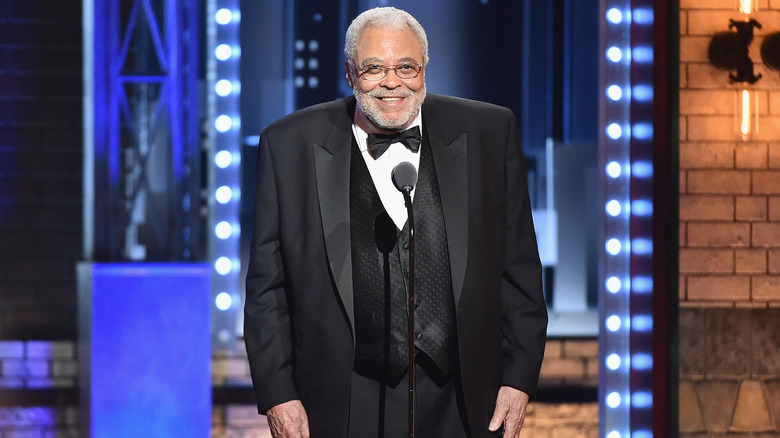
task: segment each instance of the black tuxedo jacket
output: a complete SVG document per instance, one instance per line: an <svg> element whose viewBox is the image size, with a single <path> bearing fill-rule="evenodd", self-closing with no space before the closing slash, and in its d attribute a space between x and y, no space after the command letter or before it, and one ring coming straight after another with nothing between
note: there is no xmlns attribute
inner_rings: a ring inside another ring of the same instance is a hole
<svg viewBox="0 0 780 438"><path fill-rule="evenodd" d="M279 403L300 398L307 411L313 438L328 438L346 436L354 349L353 298L349 213L349 168L355 98L349 97L294 112L267 127L260 137L253 233L246 285L245 340L260 414ZM541 270L528 195L527 182L516 119L510 110L485 103L429 94L422 105L423 123L434 156L447 237L454 294L462 386L472 437L490 436L487 429L500 385L509 385L531 394L535 391L544 350L547 316L541 285Z"/></svg>

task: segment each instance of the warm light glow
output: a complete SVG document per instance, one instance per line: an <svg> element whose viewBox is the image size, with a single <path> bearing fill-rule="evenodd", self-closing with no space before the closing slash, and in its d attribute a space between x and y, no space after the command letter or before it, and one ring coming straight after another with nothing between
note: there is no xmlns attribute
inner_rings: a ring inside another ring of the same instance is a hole
<svg viewBox="0 0 780 438"><path fill-rule="evenodd" d="M749 14L757 10L757 5L755 0L738 0L738 8L741 13L745 14Z"/></svg>
<svg viewBox="0 0 780 438"><path fill-rule="evenodd" d="M738 92L738 108L737 121L738 125L737 129L742 140L748 140L751 136L759 131L759 123L758 93L754 90L743 89Z"/></svg>
<svg viewBox="0 0 780 438"><path fill-rule="evenodd" d="M750 95L748 90L742 90L741 95L742 114L740 128L743 138L748 136L750 132Z"/></svg>

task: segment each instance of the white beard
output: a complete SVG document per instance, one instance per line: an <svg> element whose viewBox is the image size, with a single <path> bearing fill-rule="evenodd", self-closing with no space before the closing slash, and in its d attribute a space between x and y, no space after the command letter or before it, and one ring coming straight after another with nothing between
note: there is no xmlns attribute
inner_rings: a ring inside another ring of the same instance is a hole
<svg viewBox="0 0 780 438"><path fill-rule="evenodd" d="M378 127L385 130L392 131L399 131L403 129L411 123L417 115L424 100L426 95L426 89L424 84L421 89L417 91L406 90L400 94L396 91L378 90L373 90L368 92L364 92L353 86L353 91L361 110L369 121ZM398 96L400 95L410 100L410 104L398 117L389 117L382 112L374 98L385 96Z"/></svg>

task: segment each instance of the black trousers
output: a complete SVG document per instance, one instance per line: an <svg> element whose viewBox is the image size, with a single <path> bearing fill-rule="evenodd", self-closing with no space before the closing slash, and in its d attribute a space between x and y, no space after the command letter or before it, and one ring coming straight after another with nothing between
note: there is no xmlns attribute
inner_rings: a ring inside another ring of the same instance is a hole
<svg viewBox="0 0 780 438"><path fill-rule="evenodd" d="M397 438L408 437L408 385L409 373L406 373L399 384L393 387L353 372L352 377L349 426L348 438ZM469 438L462 401L456 378L443 379L434 372L429 373L425 368L430 368L427 363L416 363L415 437L420 438Z"/></svg>

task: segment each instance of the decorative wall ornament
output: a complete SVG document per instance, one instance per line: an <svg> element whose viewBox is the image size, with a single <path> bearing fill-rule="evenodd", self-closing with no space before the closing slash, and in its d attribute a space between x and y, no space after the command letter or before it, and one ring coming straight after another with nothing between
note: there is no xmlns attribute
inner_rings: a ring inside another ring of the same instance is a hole
<svg viewBox="0 0 780 438"><path fill-rule="evenodd" d="M761 29L761 24L753 18L747 21L737 21L730 19L729 29L735 28L737 32L719 32L714 35L709 46L708 53L711 63L718 68L731 71L736 70L736 74L729 73L730 83L740 82L755 83L761 78L761 74L754 75L753 62L749 55L749 47L753 40L753 28Z"/></svg>

